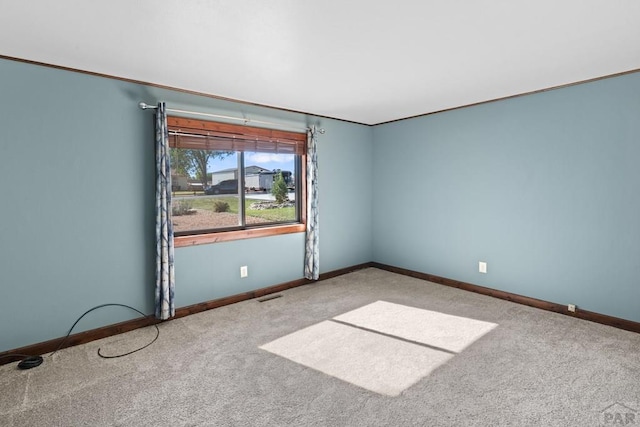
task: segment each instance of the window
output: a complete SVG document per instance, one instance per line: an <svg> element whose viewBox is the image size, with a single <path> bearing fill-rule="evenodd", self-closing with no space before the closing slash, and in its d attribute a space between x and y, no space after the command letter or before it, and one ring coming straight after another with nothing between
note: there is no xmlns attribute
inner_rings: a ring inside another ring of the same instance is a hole
<svg viewBox="0 0 640 427"><path fill-rule="evenodd" d="M254 237L305 231L305 190L306 134L168 116L169 142L171 150L172 184L172 207L175 247Z"/></svg>

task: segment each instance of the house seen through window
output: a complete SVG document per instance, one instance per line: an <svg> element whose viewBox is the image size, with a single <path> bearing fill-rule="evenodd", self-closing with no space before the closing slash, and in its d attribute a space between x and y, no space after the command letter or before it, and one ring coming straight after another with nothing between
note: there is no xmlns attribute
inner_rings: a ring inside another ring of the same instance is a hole
<svg viewBox="0 0 640 427"><path fill-rule="evenodd" d="M172 214L174 234L177 247L184 236L191 244L219 240L219 236L224 233L241 238L253 236L241 232L264 228L272 228L284 232L304 231L299 225L304 225L304 207L305 181L303 174L305 155L306 134L174 117L168 117L172 178ZM192 236L200 237L193 241ZM292 228L285 225L299 226Z"/></svg>

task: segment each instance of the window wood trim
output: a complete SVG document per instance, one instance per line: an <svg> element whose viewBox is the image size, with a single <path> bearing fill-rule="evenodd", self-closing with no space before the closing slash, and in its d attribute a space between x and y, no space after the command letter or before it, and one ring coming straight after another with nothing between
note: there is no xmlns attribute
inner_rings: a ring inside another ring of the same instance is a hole
<svg viewBox="0 0 640 427"><path fill-rule="evenodd" d="M261 227L230 231L216 232L204 234L196 234L184 236L178 236L174 237L174 247L178 248L198 245L215 243L252 238L265 237L286 234L298 233L306 231L306 224L302 223L296 223L277 226Z"/></svg>
<svg viewBox="0 0 640 427"><path fill-rule="evenodd" d="M307 219L306 154L307 135L302 133L262 128L179 117L169 116L166 121L170 132L178 130L182 132L213 137L222 136L227 138L234 135L241 139L263 141L270 143L282 143L295 146L293 154L301 156L300 173L300 192L298 196L300 200L299 222L292 224L269 225L252 227L239 230L208 232L208 233L174 236L174 248L187 247L196 245L216 243L237 240L305 232Z"/></svg>

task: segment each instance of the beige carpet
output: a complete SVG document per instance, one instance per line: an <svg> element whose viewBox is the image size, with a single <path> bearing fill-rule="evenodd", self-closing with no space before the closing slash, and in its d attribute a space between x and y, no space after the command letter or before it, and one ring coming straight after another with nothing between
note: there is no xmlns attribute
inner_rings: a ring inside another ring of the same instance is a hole
<svg viewBox="0 0 640 427"><path fill-rule="evenodd" d="M33 370L19 371L15 364L0 366L0 426L213 426L217 427L326 426L598 426L626 420L640 409L640 335L404 276L372 268L282 292L282 297L264 302L250 300L163 323L159 339L147 349L120 359L101 360L95 353L99 347L108 355L128 351L148 342L155 336L154 328L146 328L60 351ZM291 334L298 341L301 354L311 346L311 357L324 360L313 368L259 348L280 346ZM444 327L459 321L465 333L448 334L425 326L434 319ZM387 383L364 383L369 369L384 372ZM434 354L446 359L437 364ZM294 334L305 334L305 342Z"/></svg>

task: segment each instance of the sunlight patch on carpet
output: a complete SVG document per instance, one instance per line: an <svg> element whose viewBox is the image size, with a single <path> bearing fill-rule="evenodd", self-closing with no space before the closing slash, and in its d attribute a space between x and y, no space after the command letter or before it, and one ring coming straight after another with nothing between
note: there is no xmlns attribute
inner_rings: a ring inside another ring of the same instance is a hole
<svg viewBox="0 0 640 427"><path fill-rule="evenodd" d="M264 345L260 348L311 368L377 393L392 396L396 396L452 357L453 355L402 341L392 338L329 321L325 321L281 338Z"/></svg>
<svg viewBox="0 0 640 427"><path fill-rule="evenodd" d="M300 364L371 391L388 396L397 396L497 326L496 324L380 301L371 304L335 317L333 321L324 321L275 340L260 347L262 349Z"/></svg>
<svg viewBox="0 0 640 427"><path fill-rule="evenodd" d="M416 342L458 353L478 339L495 328L497 324L463 317L455 316L427 310L381 301L376 302L338 316L334 317L335 320Z"/></svg>

